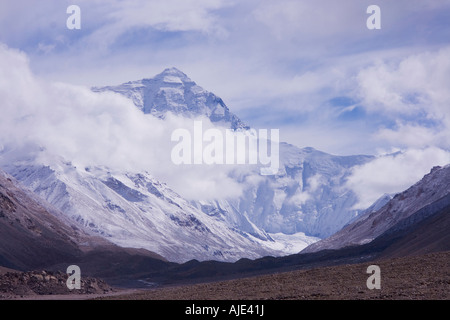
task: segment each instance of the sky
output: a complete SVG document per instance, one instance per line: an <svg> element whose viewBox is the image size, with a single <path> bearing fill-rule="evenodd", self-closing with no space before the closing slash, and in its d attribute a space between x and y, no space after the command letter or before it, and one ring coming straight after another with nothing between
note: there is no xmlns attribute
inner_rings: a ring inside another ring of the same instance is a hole
<svg viewBox="0 0 450 320"><path fill-rule="evenodd" d="M393 154L374 163L372 168L363 167L349 183L366 183L376 191L387 188L378 181L409 173L407 181L391 186L395 191L420 177L433 166L450 163L450 0L369 0L270 1L266 0L177 0L159 1L137 0L132 1L112 0L43 0L39 1L3 0L0 4L0 41L5 61L8 56L32 79L44 82L87 87L118 84L129 81L152 77L168 67L177 67L203 88L220 96L231 110L253 128L280 129L280 139L301 147L310 146L336 155L367 154L378 156ZM74 4L80 7L81 29L68 30L66 23L68 17L67 8ZM366 9L375 3L380 9L381 29L368 30L366 22L371 16ZM22 76L17 80L26 85Z"/></svg>

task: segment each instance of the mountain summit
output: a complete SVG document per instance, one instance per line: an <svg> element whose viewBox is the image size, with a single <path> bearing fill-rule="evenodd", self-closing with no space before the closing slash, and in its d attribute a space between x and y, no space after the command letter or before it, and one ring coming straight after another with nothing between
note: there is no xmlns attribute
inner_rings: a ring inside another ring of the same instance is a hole
<svg viewBox="0 0 450 320"><path fill-rule="evenodd" d="M180 82L178 81L187 82L193 82L187 75L178 69L174 67L170 67L172 68L167 68L162 72L154 77L154 79L164 79L162 80L169 83L172 82Z"/></svg>
<svg viewBox="0 0 450 320"><path fill-rule="evenodd" d="M229 109L225 104L222 99L212 93L205 90L194 82L184 73L176 68L172 67L165 70L152 78L128 82L117 86L95 87L91 89L96 92L110 91L118 93L132 100L135 105L146 114L151 114L159 118L164 118L168 112L187 117L207 116L214 123L233 129L249 129L235 114L231 113Z"/></svg>

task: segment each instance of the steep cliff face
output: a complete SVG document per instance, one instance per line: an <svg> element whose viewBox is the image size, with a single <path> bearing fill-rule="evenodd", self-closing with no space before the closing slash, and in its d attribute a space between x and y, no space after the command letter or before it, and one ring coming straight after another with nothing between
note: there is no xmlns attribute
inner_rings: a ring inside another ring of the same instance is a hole
<svg viewBox="0 0 450 320"><path fill-rule="evenodd" d="M83 232L67 219L59 212L48 204L40 200L30 192L22 188L15 179L0 170L0 264L7 267L18 269L38 268L47 265L76 258L82 253L83 247L82 242L86 245L89 243L94 244L95 240Z"/></svg>

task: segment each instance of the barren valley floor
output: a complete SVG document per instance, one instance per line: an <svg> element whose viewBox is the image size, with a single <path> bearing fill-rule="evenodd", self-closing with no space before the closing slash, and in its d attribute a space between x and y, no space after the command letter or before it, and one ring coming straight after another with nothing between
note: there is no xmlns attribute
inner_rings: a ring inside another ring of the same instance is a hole
<svg viewBox="0 0 450 320"><path fill-rule="evenodd" d="M397 299L436 300L450 300L450 251L425 255L382 260L369 263L337 266L287 272L225 281L152 289L129 294L101 297L100 299L157 300L252 300L269 299L273 300L324 299L340 300L371 299L393 300ZM381 270L381 289L367 289L366 282L368 278L367 267L372 264L377 264Z"/></svg>
<svg viewBox="0 0 450 320"><path fill-rule="evenodd" d="M106 293L84 294L53 294L49 295L29 294L16 295L12 294L0 294L0 299L7 300L86 300L93 299L116 300L374 300L450 300L450 251L422 255L388 259L358 264L335 266L285 272L222 281L185 285L176 285L151 289L113 289ZM366 272L369 265L379 265L381 272L381 289L368 289L366 283L370 275ZM10 270L2 270L3 273Z"/></svg>

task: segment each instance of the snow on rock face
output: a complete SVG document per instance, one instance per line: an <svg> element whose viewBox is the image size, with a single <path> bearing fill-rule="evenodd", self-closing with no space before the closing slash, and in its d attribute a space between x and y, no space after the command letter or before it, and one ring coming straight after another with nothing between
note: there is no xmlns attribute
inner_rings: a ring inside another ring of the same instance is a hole
<svg viewBox="0 0 450 320"><path fill-rule="evenodd" d="M228 226L224 221L205 214L190 204L164 184L156 180L147 173L131 173L113 172L105 168L75 168L69 163L55 163L49 166L41 166L23 163L19 166L8 166L8 171L37 194L51 203L64 212L67 216L80 225L120 246L127 247L144 248L162 255L171 261L184 262L192 259L234 261L244 257L256 258L265 255L281 255L282 251L265 246L264 242L271 239L262 240Z"/></svg>
<svg viewBox="0 0 450 320"><path fill-rule="evenodd" d="M282 165L278 175L272 176L258 176L258 172L248 172L247 179L253 177L257 183L248 185L242 197L225 201L228 205L221 205L219 211L224 217L237 216L243 216L257 227L269 233L281 233L289 235L302 232L308 235L323 238L335 233L361 212L352 208L358 201L356 195L350 190L344 188L346 179L351 172L349 168L372 160L371 156L335 156L309 148L301 149L289 144L280 143L280 161ZM238 222L234 218L237 227L251 233L247 226ZM211 207L219 208L216 203L210 202Z"/></svg>

